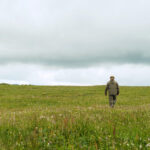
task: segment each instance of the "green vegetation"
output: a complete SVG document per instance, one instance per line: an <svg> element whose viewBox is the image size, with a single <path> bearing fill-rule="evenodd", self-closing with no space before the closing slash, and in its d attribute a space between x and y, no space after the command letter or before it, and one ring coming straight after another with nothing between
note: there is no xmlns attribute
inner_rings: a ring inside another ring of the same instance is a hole
<svg viewBox="0 0 150 150"><path fill-rule="evenodd" d="M145 150L150 149L150 87L120 87L120 95L118 98L114 109L108 107L108 98L104 96L104 86L83 87L59 86L22 86L2 84L0 87L0 150L79 150L77 149L86 150L110 149L127 150L136 150L140 149Z"/></svg>

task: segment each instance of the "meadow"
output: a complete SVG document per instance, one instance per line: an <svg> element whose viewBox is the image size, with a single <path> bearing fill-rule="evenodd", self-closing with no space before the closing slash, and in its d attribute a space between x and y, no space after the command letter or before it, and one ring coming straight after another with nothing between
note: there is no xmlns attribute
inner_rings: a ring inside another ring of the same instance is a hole
<svg viewBox="0 0 150 150"><path fill-rule="evenodd" d="M108 106L108 98L104 94L105 86L51 86L13 85L1 84L0 87L0 150L140 150L138 149L146 150L150 149L150 87L130 87L120 86L120 94L117 98L117 103L113 109Z"/></svg>

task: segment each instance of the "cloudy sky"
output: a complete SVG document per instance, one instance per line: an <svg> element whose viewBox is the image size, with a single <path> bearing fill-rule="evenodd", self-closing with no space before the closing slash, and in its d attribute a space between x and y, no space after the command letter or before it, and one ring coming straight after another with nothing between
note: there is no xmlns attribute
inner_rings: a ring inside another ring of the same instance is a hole
<svg viewBox="0 0 150 150"><path fill-rule="evenodd" d="M149 75L150 75L150 0L66 0L4 0L0 0L0 82L6 82L14 84L25 84L48 85L96 85L105 84L108 80L110 75L115 75L120 85L150 85Z"/></svg>

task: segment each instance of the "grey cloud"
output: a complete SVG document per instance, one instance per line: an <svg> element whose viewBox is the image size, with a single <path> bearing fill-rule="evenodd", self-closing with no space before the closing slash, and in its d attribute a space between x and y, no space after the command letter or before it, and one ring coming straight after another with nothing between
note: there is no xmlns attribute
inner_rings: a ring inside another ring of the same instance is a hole
<svg viewBox="0 0 150 150"><path fill-rule="evenodd" d="M113 1L108 0L104 1L93 0L73 1L67 0L63 1L59 0L54 1L42 0L30 1L28 0L24 1L14 0L13 2L9 0L2 0L0 3L0 58L0 64L16 62L39 64L62 67L81 67L107 63L123 63L121 64L129 63L150 64L150 28L149 30L150 22L150 13L149 6L150 2L147 0L122 1L118 0Z"/></svg>

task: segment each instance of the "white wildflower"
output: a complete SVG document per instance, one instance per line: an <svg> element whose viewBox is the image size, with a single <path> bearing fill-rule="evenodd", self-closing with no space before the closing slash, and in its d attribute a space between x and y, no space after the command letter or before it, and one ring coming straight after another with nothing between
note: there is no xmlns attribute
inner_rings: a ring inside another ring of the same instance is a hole
<svg viewBox="0 0 150 150"><path fill-rule="evenodd" d="M62 115L63 114L59 114L60 118Z"/></svg>
<svg viewBox="0 0 150 150"><path fill-rule="evenodd" d="M146 146L146 147L150 147L150 143L149 142Z"/></svg>
<svg viewBox="0 0 150 150"><path fill-rule="evenodd" d="M140 145L139 148L142 149L142 145Z"/></svg>

